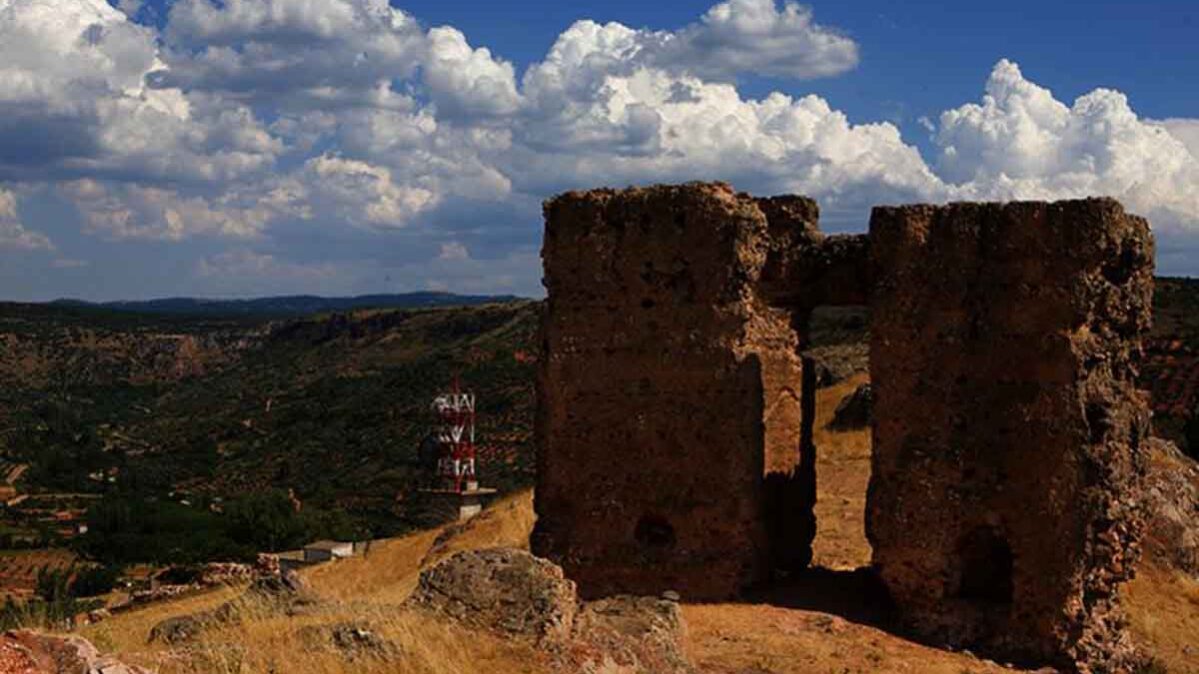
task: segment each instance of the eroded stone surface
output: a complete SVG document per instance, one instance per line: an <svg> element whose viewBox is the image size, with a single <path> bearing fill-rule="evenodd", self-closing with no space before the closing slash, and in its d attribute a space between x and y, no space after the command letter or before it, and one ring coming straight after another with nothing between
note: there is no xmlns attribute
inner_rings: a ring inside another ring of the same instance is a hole
<svg viewBox="0 0 1199 674"><path fill-rule="evenodd" d="M783 568L800 569L810 558L815 449L810 441L817 362L801 358L814 308L870 301L875 447L867 519L877 569L909 626L932 639L979 648L1004 657L1094 672L1130 666L1137 658L1124 630L1117 591L1137 562L1144 515L1148 408L1134 381L1151 312L1153 244L1147 224L1107 198L1058 203L962 204L875 209L869 236L825 237L816 229L817 206L803 197L754 199L719 183L566 194L546 203L545 272L548 292L539 383L537 522L533 550L561 563L586 597L676 589L689 599L723 599Z"/></svg>
<svg viewBox="0 0 1199 674"><path fill-rule="evenodd" d="M1184 454L1171 442L1153 437L1149 442L1150 468L1144 492L1146 508L1146 527L1145 546L1150 557L1160 563L1199 578L1199 463Z"/></svg>
<svg viewBox="0 0 1199 674"><path fill-rule="evenodd" d="M38 633L30 630L8 631L0 636L0 672L7 674L150 674L146 669L124 663L112 657L103 655L87 640L77 636L57 636Z"/></svg>
<svg viewBox="0 0 1199 674"><path fill-rule="evenodd" d="M463 624L536 644L558 671L586 674L689 674L694 670L685 653L686 626L676 600L651 597L618 596L580 603L573 583L565 579L561 567L519 549L499 548L489 550L459 552L422 572L415 592L407 602L408 606L445 616Z"/></svg>
<svg viewBox="0 0 1199 674"><path fill-rule="evenodd" d="M666 599L623 595L584 603L575 620L573 646L568 655L569 671L603 674L690 674L694 670L683 648L686 638L686 627L677 603Z"/></svg>
<svg viewBox="0 0 1199 674"><path fill-rule="evenodd" d="M575 584L563 576L562 568L522 550L506 548L460 552L422 572L416 589L408 601L409 605L448 616L460 622L549 645L564 643L569 636L577 609Z"/></svg>
<svg viewBox="0 0 1199 674"><path fill-rule="evenodd" d="M561 564L586 598L620 593L653 594L672 588L688 598L721 599L767 577L773 566L802 567L810 558L814 485L799 452L802 367L791 312L767 306L758 287L770 255L801 241L817 241L815 203L799 197L760 201L717 183L569 193L547 202L543 256L548 294L539 380L537 525L532 541L534 551ZM788 532L772 547L770 529ZM767 501L786 512L766 513ZM772 473L769 498L764 474ZM790 274L780 263L774 275Z"/></svg>
<svg viewBox="0 0 1199 674"><path fill-rule="evenodd" d="M1129 577L1138 558L1142 521L1137 498L1147 466L1148 407L1134 383L1142 338L1150 325L1154 246L1145 220L1127 214L1111 199L1057 202L875 208L870 227L873 279L871 371L874 384L874 448L866 525L876 568L908 625L929 638L1082 671L1120 671L1135 660L1118 601L1118 586Z"/></svg>

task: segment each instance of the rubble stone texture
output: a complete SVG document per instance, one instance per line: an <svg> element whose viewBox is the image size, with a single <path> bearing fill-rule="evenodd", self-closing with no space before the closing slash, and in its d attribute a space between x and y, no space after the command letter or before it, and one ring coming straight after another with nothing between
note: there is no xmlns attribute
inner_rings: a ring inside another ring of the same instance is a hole
<svg viewBox="0 0 1199 674"><path fill-rule="evenodd" d="M1149 456L1147 400L1134 386L1143 340L1151 319L1153 244L1147 223L1108 198L1054 203L962 204L875 209L869 236L826 237L818 231L816 203L798 196L755 199L720 183L687 185L569 193L547 202L543 256L547 291L538 386L538 478L533 551L560 564L585 597L677 591L690 600L724 599L782 569L797 570L809 563L814 532L815 450L811 441L818 365L801 354L816 307L870 303L874 450L866 523L876 568L908 626L932 640L979 649L1000 658L1086 672L1124 671L1138 661L1125 629L1117 590L1139 560Z"/></svg>
<svg viewBox="0 0 1199 674"><path fill-rule="evenodd" d="M459 551L421 572L416 590L407 602L408 607L438 614L465 625L535 644L555 671L589 674L692 674L695 670L686 653L686 623L677 603L674 599L621 595L588 602L579 602L574 583L564 577L561 567L514 547Z"/></svg>
<svg viewBox="0 0 1199 674"><path fill-rule="evenodd" d="M1151 558L1170 567L1199 578L1199 463L1184 454L1171 442L1153 437L1149 442L1151 465L1143 495L1146 512L1146 533L1144 544Z"/></svg>
<svg viewBox="0 0 1199 674"><path fill-rule="evenodd" d="M813 201L799 197L757 200L720 183L567 193L547 202L543 257L548 294L539 377L537 522L532 541L534 552L561 564L585 597L677 591L688 599L721 599L768 577L773 568L803 568L810 559L813 534L814 455L800 452L803 379L795 312L767 304L769 290L794 290L783 281L801 279L809 264L835 265L839 257L816 255L825 238L816 230L817 208Z"/></svg>
<svg viewBox="0 0 1199 674"><path fill-rule="evenodd" d="M569 637L577 608L575 584L564 577L562 569L525 551L507 548L460 552L422 572L416 589L408 601L411 606L436 612L470 625L487 628L540 643L553 644L563 642Z"/></svg>
<svg viewBox="0 0 1199 674"><path fill-rule="evenodd" d="M149 674L148 670L124 663L112 657L101 654L89 641L78 636L62 636L43 634L29 630L15 630L0 634L0 671L4 674Z"/></svg>
<svg viewBox="0 0 1199 674"><path fill-rule="evenodd" d="M1147 467L1148 406L1134 384L1142 337L1150 326L1154 247L1147 223L1108 198L1053 203L961 204L874 209L870 229L873 275L871 373L874 385L874 448L866 525L876 568L908 626L930 638L1008 657L1085 672L1127 671L1135 660L1118 601L1118 585L1129 577L1138 558L1141 521L1138 496Z"/></svg>

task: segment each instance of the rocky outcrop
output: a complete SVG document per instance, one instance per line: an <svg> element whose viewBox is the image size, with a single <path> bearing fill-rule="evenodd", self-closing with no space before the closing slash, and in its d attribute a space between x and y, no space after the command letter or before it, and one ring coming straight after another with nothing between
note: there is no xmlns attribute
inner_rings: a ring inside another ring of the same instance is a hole
<svg viewBox="0 0 1199 674"><path fill-rule="evenodd" d="M1147 523L1144 543L1147 557L1158 564L1199 577L1199 463L1183 454L1173 443L1153 437L1149 443L1150 467L1144 491L1146 519Z"/></svg>
<svg viewBox="0 0 1199 674"><path fill-rule="evenodd" d="M164 619L153 626L150 631L148 639L149 643L177 644L189 642L197 639L214 620L218 616L198 615L184 615Z"/></svg>
<svg viewBox="0 0 1199 674"><path fill-rule="evenodd" d="M333 625L318 625L302 627L297 634L298 638L307 648L315 650L331 649L350 661L373 660L393 661L399 659L403 653L401 646L397 643L382 636L377 629L368 624L360 623L340 623Z"/></svg>
<svg viewBox="0 0 1199 674"><path fill-rule="evenodd" d="M249 605L256 611L266 610L291 616L307 613L320 604L319 599L311 593L305 582L294 570L280 571L277 565L264 564L260 558L257 578L241 596L209 610L164 619L152 627L147 640L152 643L178 644L194 641L204 632L212 628L236 623L240 620L244 608Z"/></svg>
<svg viewBox="0 0 1199 674"><path fill-rule="evenodd" d="M541 643L562 643L570 633L577 607L575 584L565 578L560 567L521 550L499 548L459 553L421 573L418 586L408 601L409 605L445 615L465 624L486 628Z"/></svg>
<svg viewBox="0 0 1199 674"><path fill-rule="evenodd" d="M875 566L907 626L926 637L1016 659L1087 672L1125 671L1136 660L1119 603L1119 590L1139 559L1149 409L1135 382L1144 337L1151 319L1153 244L1147 223L1108 198L1053 203L967 204L874 209L870 231L873 275L871 374L874 388L874 447L866 524Z"/></svg>
<svg viewBox="0 0 1199 674"><path fill-rule="evenodd" d="M866 428L870 425L873 400L873 396L871 384L865 383L860 385L840 402L834 412L830 426L836 429L843 430Z"/></svg>
<svg viewBox="0 0 1199 674"><path fill-rule="evenodd" d="M690 674L693 670L684 651L685 626L676 600L647 597L619 596L580 603L573 583L564 578L561 567L516 548L462 551L423 571L416 589L407 602L409 607L447 617L466 625L535 644L553 660L556 670L598 674Z"/></svg>
<svg viewBox="0 0 1199 674"><path fill-rule="evenodd" d="M683 649L686 629L678 604L674 601L650 597L637 597L625 595L585 602L575 619L573 641L565 660L570 663L569 671L588 673L621 674L651 673L658 674L689 674L693 669Z"/></svg>
<svg viewBox="0 0 1199 674"><path fill-rule="evenodd" d="M0 636L0 672L7 674L149 674L148 670L122 662L112 657L103 655L87 640L76 636L52 636L25 630L7 632Z"/></svg>

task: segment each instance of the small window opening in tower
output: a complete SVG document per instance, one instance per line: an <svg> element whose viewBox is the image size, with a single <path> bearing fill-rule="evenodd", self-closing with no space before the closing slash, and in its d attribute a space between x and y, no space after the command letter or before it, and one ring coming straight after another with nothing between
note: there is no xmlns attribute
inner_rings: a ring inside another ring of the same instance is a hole
<svg viewBox="0 0 1199 674"><path fill-rule="evenodd" d="M1013 592L1013 555L1008 541L992 527L980 527L963 536L959 546L961 572L957 595L962 599L978 603L993 604L1011 604Z"/></svg>

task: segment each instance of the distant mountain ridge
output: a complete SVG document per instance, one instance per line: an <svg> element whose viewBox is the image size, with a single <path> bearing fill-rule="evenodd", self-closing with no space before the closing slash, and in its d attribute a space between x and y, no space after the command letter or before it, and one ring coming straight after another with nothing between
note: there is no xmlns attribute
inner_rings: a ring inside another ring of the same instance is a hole
<svg viewBox="0 0 1199 674"><path fill-rule="evenodd" d="M376 294L346 297L325 297L309 295L280 296L243 299L212 299L181 297L136 301L90 302L72 299L60 299L47 303L55 306L90 307L135 313L206 316L270 316L287 317L334 311L361 309L404 309L428 307L467 306L515 301L522 298L512 295L462 295L446 292L425 291L399 294Z"/></svg>

